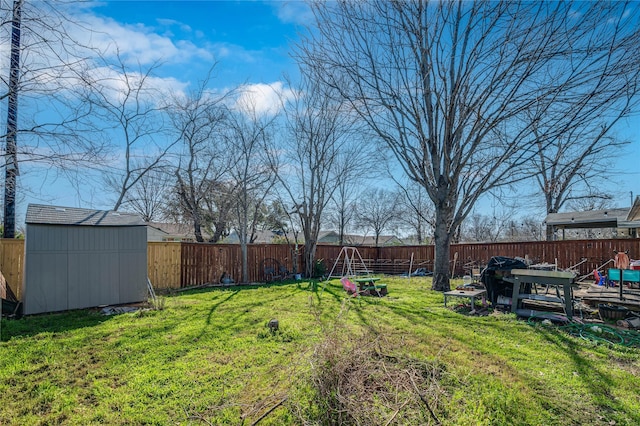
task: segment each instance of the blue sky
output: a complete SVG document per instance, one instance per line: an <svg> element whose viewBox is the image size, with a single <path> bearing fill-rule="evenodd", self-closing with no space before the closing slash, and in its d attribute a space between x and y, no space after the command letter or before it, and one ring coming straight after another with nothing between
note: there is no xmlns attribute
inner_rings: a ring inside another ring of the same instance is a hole
<svg viewBox="0 0 640 426"><path fill-rule="evenodd" d="M296 40L299 25L305 22L307 10L305 4L299 1L282 1L270 2L246 1L119 1L101 2L91 11L107 22L112 21L112 36L118 37L117 32L133 31L141 38L145 37L157 53L157 57L167 62L164 71L184 81L200 78L214 60L218 62L218 83L230 84L251 83L270 83L282 79L282 73L293 69L293 63L290 57L290 41ZM172 47L182 51L176 55Z"/></svg>
<svg viewBox="0 0 640 426"><path fill-rule="evenodd" d="M218 61L216 82L220 87L242 84L276 84L282 81L283 73L295 73L295 67L290 56L290 42L296 40L299 27L310 21L310 12L303 1L260 1L241 0L237 1L110 1L97 3L90 11L106 21L112 20L112 35L119 40L118 32L135 32L137 37L144 38L154 52L168 62L163 68L166 77L174 77L184 83L201 77L213 60ZM624 206L629 204L630 192L640 196L640 115L640 111L632 117L624 119L616 131L616 135L632 142L623 153L611 153L618 157L616 169L601 171L614 177L616 184L611 186L617 197L613 204ZM168 43L179 50L179 54L170 50Z"/></svg>
<svg viewBox="0 0 640 426"><path fill-rule="evenodd" d="M287 90L283 76L287 74L295 75L296 67L290 56L290 43L297 38L298 31L308 18L308 9L302 1L96 1L82 4L81 8L73 11L77 21L83 23L84 28L69 27L70 36L76 40L101 49L107 57L113 58L117 47L120 55L132 70L145 69L157 62L162 64L154 70L154 84L169 92L187 91L196 87L215 62L214 77L209 84L211 90L223 91L242 85L247 92L253 91L264 98L259 104L266 109L281 105L275 92L281 93ZM18 196L18 222L22 222L28 203L39 203L108 209L114 206L111 198L102 190L98 179L86 177L84 187L72 186L51 170L31 167L25 162L21 167L21 184L24 191ZM7 46L0 46L3 58L8 57ZM24 102L21 114L31 114ZM38 9L37 1L29 5ZM7 114L3 103L1 114ZM93 32L86 31L89 26Z"/></svg>
<svg viewBox="0 0 640 426"><path fill-rule="evenodd" d="M184 90L196 86L213 63L217 62L215 78L211 84L217 89L223 90L240 85L259 88L269 87L279 91L286 90L282 74L295 74L296 67L290 56L291 42L296 40L301 26L310 21L309 11L303 1L111 1L89 2L78 13L81 20L88 23L97 32L91 35L91 43L102 44L107 51L117 45L123 58L131 65L139 63L143 68L159 60L163 65L157 71L157 83L169 89ZM628 206L630 192L640 196L640 112L625 120L616 132L618 136L629 139L632 143L619 157L615 170L602 170L609 175L615 175L619 185L612 188L618 198L613 203L618 206ZM28 202L45 202L61 205L106 208L113 206L98 194L81 200L59 180L28 182L33 189L45 188L46 199L30 196L20 201L18 212L24 214ZM265 96L264 104L276 103L276 97ZM483 210L482 203L478 211L485 214L492 214ZM87 34L76 34L80 39Z"/></svg>

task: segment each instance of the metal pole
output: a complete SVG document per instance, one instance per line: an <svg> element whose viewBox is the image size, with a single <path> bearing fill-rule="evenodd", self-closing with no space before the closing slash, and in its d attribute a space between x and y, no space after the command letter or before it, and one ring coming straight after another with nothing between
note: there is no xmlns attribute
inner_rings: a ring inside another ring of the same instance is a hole
<svg viewBox="0 0 640 426"><path fill-rule="evenodd" d="M409 277L409 285L411 281L412 270L412 268L414 257L414 253L412 252L410 261L409 272L408 279Z"/></svg>
<svg viewBox="0 0 640 426"><path fill-rule="evenodd" d="M5 158L5 184L4 207L4 223L3 238L15 238L15 209L16 187L16 177L18 174L16 137L17 133L18 102L20 60L20 49L21 45L20 38L21 12L22 0L14 0L13 7L13 14L11 44L10 67L8 102L6 147Z"/></svg>

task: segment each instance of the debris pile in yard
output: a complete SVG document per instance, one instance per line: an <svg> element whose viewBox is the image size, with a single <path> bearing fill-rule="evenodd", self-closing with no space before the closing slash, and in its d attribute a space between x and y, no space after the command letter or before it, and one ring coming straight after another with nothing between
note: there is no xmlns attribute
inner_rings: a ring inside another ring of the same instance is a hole
<svg viewBox="0 0 640 426"><path fill-rule="evenodd" d="M316 347L312 361L312 381L315 394L315 400L328 424L423 424L433 421L439 423L438 416L439 400L444 399L444 391L439 385L441 377L445 372L444 365L436 361L430 362L396 354L393 345L386 341L384 337L370 332L362 336L355 336L342 329L331 333Z"/></svg>
<svg viewBox="0 0 640 426"><path fill-rule="evenodd" d="M104 315L113 315L127 313L135 312L141 310L142 308L138 306L109 306L101 309L100 313Z"/></svg>

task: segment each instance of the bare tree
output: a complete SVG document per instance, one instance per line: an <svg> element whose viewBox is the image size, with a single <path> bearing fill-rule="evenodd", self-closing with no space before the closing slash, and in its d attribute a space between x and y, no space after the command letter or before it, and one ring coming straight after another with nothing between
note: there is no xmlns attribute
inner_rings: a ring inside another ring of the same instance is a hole
<svg viewBox="0 0 640 426"><path fill-rule="evenodd" d="M352 115L344 103L330 93L328 88L317 84L315 76L305 75L306 70L302 70L302 81L293 101L288 104L285 112L289 137L284 142L286 152L283 157L284 164L277 176L284 191L293 204L293 210L299 221L304 238L305 276L312 276L318 236L324 212L340 182L347 176L348 163L340 160L342 156L350 157L353 150L349 136L354 132ZM274 150L271 154L271 161L275 164L280 151Z"/></svg>
<svg viewBox="0 0 640 426"><path fill-rule="evenodd" d="M203 242L202 227L218 205L217 200L229 200L231 188L225 182L230 165L222 132L229 112L224 103L226 95L217 95L205 90L210 77L206 77L194 92L185 96L175 95L168 110L175 131L179 137L183 148L175 174L177 182L177 193L180 205L184 213L193 225L195 237L198 242Z"/></svg>
<svg viewBox="0 0 640 426"><path fill-rule="evenodd" d="M604 13L609 12L604 30L587 28L595 33L586 41L578 40L576 46L585 49L595 49L592 61L602 67L601 71L584 76L589 90L578 106L559 113L552 107L541 113L536 108L532 114L540 115L532 129L539 150L532 161L537 185L543 196L547 213L557 213L569 202L582 199L607 200L611 196L599 188L613 176L606 171L614 168L616 155L629 142L617 138L612 134L618 122L634 113L638 106L640 87L639 69L640 65L637 55L626 49L625 43L640 49L637 27L637 4L622 4L620 9L604 7ZM634 34L625 28L633 21L636 29ZM563 132L557 134L549 129L562 125ZM552 239L553 229L549 226L546 231L547 239ZM632 20L627 22L625 14L631 14ZM561 108L568 103L563 100L557 107ZM616 68L621 66L631 67L626 70ZM568 119L572 125L563 125ZM597 12L601 6L595 6ZM554 135L549 138L543 135Z"/></svg>
<svg viewBox="0 0 640 426"><path fill-rule="evenodd" d="M159 64L153 64L146 69L140 68L131 71L117 52L114 63L101 56L102 67L88 69L80 76L84 85L83 90L78 90L79 100L93 111L83 119L87 128L93 128L115 140L113 144L116 150L115 161L104 173L104 179L108 187L113 189L116 196L113 209L117 211L125 200L128 193L144 175L165 166L165 157L179 139L169 140L164 123L164 107L161 94L153 83L154 73Z"/></svg>
<svg viewBox="0 0 640 426"><path fill-rule="evenodd" d="M332 198L332 202L328 209L325 226L331 226L338 230L338 245L344 245L346 235L349 225L352 225L356 217L356 206L357 188L352 181L345 179L337 185L336 190Z"/></svg>
<svg viewBox="0 0 640 426"><path fill-rule="evenodd" d="M132 210L137 213L147 222L155 222L159 221L165 217L167 200L171 199L170 191L173 187L173 181L167 169L155 169L141 176L128 192L123 204L128 209Z"/></svg>
<svg viewBox="0 0 640 426"><path fill-rule="evenodd" d="M625 108L616 118L607 123L602 124L598 117L593 117L591 122L587 122L583 126L569 129L565 134L557 137L540 150L536 158L532 163L535 169L535 181L540 192L544 197L546 213L557 213L569 202L582 199L607 200L611 198L610 194L600 189L606 181L614 175L608 171L613 170L615 162L612 154L621 149L626 142L607 135L613 126L627 109ZM546 230L546 238L550 241L553 237L553 228L549 225Z"/></svg>
<svg viewBox="0 0 640 426"><path fill-rule="evenodd" d="M604 210L614 208L611 197L600 197L593 195L595 196L584 197L572 199L567 201L567 204L570 209L574 211L581 211ZM633 200L630 201L633 203Z"/></svg>
<svg viewBox="0 0 640 426"><path fill-rule="evenodd" d="M375 246L379 246L379 238L385 230L387 232L398 218L398 211L397 207L398 201L398 194L384 189L373 189L364 192L357 205L357 221L360 228L366 230L372 230L375 238Z"/></svg>
<svg viewBox="0 0 640 426"><path fill-rule="evenodd" d="M545 234L542 223L540 223L539 217L531 216L526 216L521 219L521 234L524 241L543 241L545 238Z"/></svg>
<svg viewBox="0 0 640 426"><path fill-rule="evenodd" d="M232 165L229 172L232 180L235 184L235 202L234 206L236 231L238 236L241 248L242 282L248 282L247 245L252 241L262 214L262 208L270 190L276 182L274 170L270 166L267 154L267 150L272 146L272 133L276 115L259 114L256 108L254 99L248 96L229 117L229 126L227 134L229 147L231 147Z"/></svg>
<svg viewBox="0 0 640 426"><path fill-rule="evenodd" d="M535 143L541 141L543 148L556 137L581 124L593 103L594 92L598 94L598 103L607 98L606 94L619 94L638 77L638 4L618 2L529 2L507 1L444 2L372 0L364 2L313 2L316 26L299 46L300 58L307 66L323 71L318 73L324 83L339 90L341 94L386 144L408 177L425 188L435 207L435 256L433 290L449 291L449 248L452 238L479 198L491 189L526 178L527 165L540 149ZM554 124L535 137L532 131L542 119ZM607 108L621 108L618 97L612 97Z"/></svg>
<svg viewBox="0 0 640 426"><path fill-rule="evenodd" d="M463 241L484 242L495 242L499 239L502 229L502 228L496 225L496 218L476 213L475 214L469 215L464 223L463 230ZM497 223L502 223L501 221Z"/></svg>
<svg viewBox="0 0 640 426"><path fill-rule="evenodd" d="M338 157L338 161L345 163L336 167L342 171L342 176L337 182L329 204L325 224L336 225L339 237L338 244L343 246L348 226L356 219L356 209L357 201L360 197L362 182L378 174L387 161L376 154L372 148L376 145L369 140L361 138L364 132L359 130L352 132L352 144L360 148L356 149L350 148L345 148L343 153Z"/></svg>

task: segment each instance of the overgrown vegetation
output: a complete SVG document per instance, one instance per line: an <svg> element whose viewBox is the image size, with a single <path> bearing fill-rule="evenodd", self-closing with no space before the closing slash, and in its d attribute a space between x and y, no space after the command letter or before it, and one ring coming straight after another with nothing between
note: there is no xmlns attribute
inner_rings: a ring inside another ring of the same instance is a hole
<svg viewBox="0 0 640 426"><path fill-rule="evenodd" d="M430 291L430 279L385 278L390 290L389 298L346 298L338 280L313 286L303 281L268 286L211 288L165 296L162 309L108 316L90 310L34 316L18 320L3 320L0 348L0 424L202 424L259 425L338 424L382 425L386 424L501 425L517 424L576 425L640 425L640 350L585 341L554 327L536 327L511 315L469 316L443 307L442 294ZM278 331L271 332L267 325L274 317L279 323Z"/></svg>
<svg viewBox="0 0 640 426"><path fill-rule="evenodd" d="M423 360L403 354L401 349L381 335L370 330L365 331L364 335L354 335L344 329L335 329L327 335L323 341L318 344L312 357L311 382L314 393L314 401L317 414L306 415L321 424L342 425L429 424L433 421L440 423L436 414L438 403L444 392L440 385L440 379L445 370L443 364Z"/></svg>

